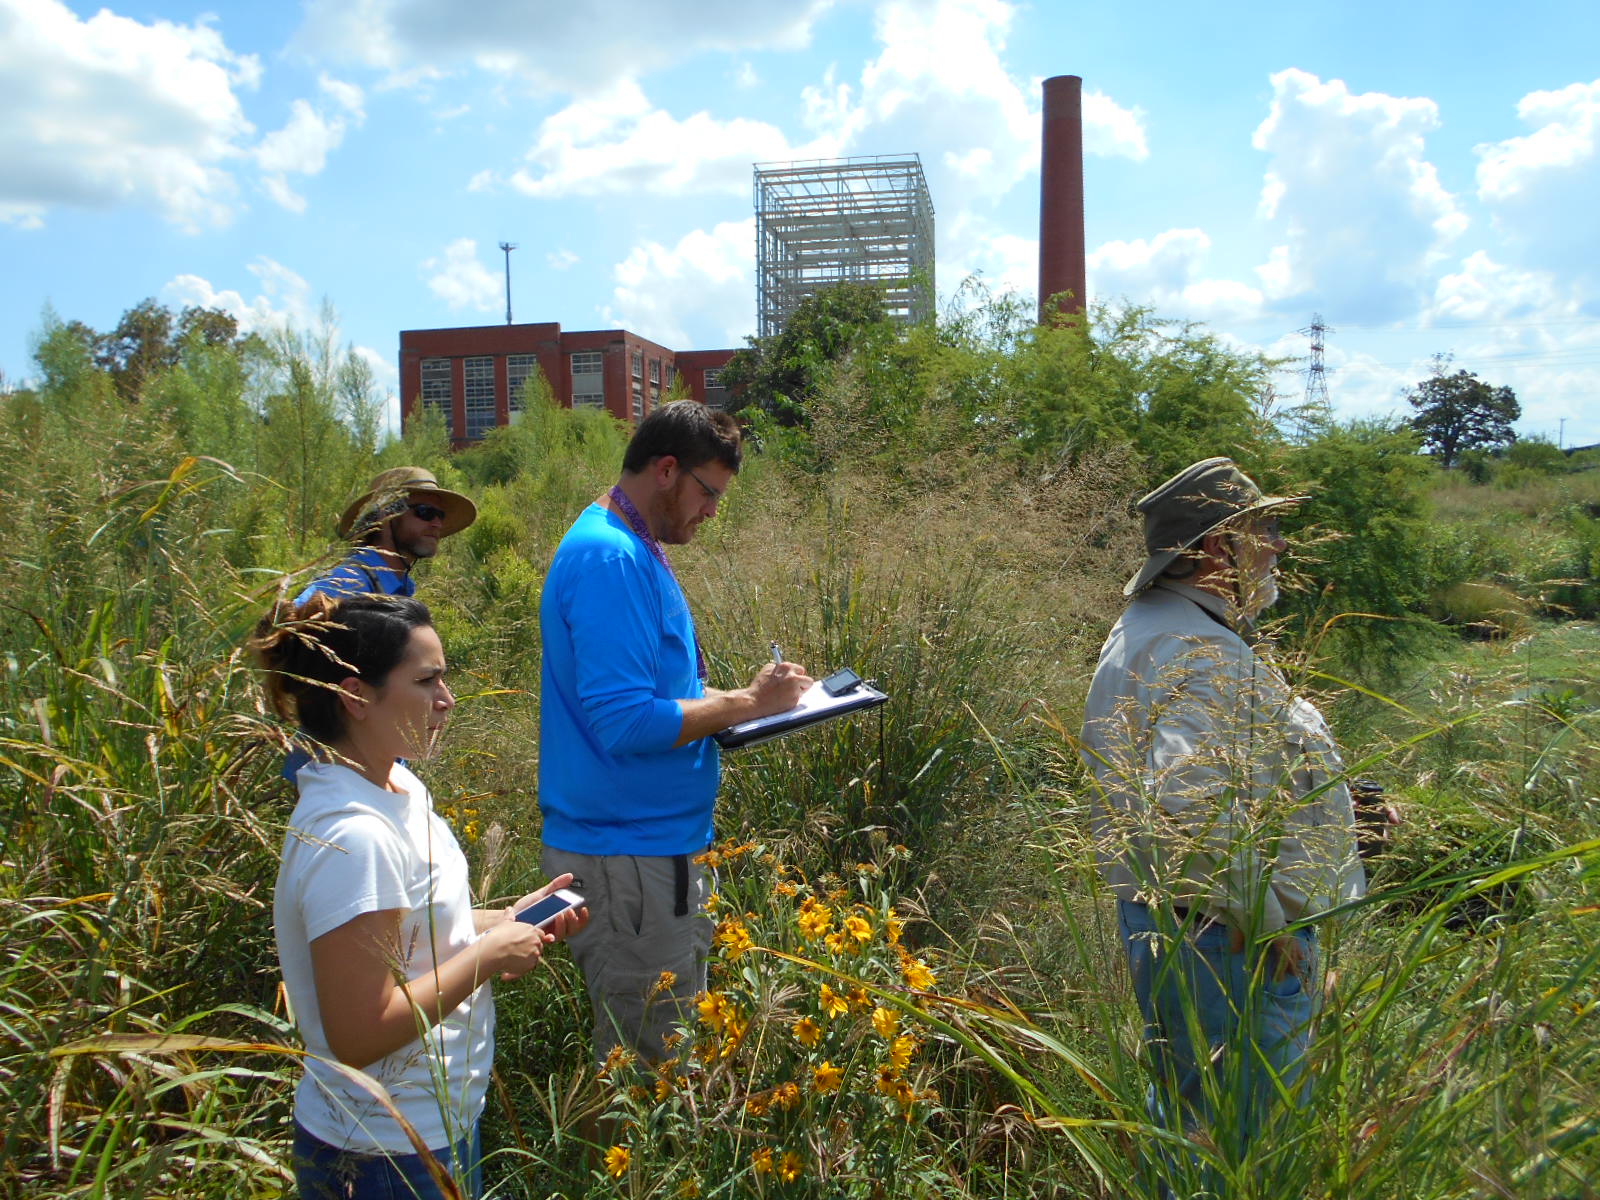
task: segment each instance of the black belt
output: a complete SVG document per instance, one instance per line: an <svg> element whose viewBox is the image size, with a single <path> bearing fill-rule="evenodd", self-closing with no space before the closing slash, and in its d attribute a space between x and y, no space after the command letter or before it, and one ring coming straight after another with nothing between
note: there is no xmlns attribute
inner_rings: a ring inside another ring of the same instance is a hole
<svg viewBox="0 0 1600 1200"><path fill-rule="evenodd" d="M688 916L689 858L685 853L673 856L675 894L674 907L674 915L678 917Z"/></svg>

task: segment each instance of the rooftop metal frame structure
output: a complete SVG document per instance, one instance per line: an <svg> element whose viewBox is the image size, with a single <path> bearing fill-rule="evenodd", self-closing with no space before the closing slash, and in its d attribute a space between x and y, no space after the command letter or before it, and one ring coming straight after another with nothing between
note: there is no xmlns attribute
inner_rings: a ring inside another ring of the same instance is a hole
<svg viewBox="0 0 1600 1200"><path fill-rule="evenodd" d="M759 164L754 165L754 199L757 228L758 333L762 338L779 334L796 306L825 287L842 282L870 282L882 286L887 315L904 326L932 317L935 293L934 210L918 154Z"/></svg>

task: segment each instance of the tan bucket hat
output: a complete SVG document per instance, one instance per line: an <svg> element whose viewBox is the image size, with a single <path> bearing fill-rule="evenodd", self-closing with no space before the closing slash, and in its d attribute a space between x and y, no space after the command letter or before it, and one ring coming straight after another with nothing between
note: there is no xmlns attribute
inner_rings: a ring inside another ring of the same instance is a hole
<svg viewBox="0 0 1600 1200"><path fill-rule="evenodd" d="M424 502L434 504L445 512L440 536L449 536L467 527L475 521L477 512L474 502L462 494L442 488L432 472L420 467L402 466L383 471L373 479L367 491L349 504L342 514L337 527L338 537L348 541L365 532L380 521L397 514L407 502Z"/></svg>
<svg viewBox="0 0 1600 1200"><path fill-rule="evenodd" d="M1190 465L1139 500L1135 508L1144 515L1147 561L1123 588L1125 596L1134 596L1155 581L1183 552L1223 524L1242 515L1305 501L1308 496L1264 496L1258 486L1227 457L1212 457Z"/></svg>

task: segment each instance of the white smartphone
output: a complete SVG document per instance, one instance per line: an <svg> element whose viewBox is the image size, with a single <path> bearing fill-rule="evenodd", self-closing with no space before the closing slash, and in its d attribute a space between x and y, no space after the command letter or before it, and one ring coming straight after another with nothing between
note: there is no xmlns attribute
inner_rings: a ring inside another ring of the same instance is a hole
<svg viewBox="0 0 1600 1200"><path fill-rule="evenodd" d="M563 912L583 905L586 901L578 892L565 888L561 888L542 899L515 913L515 919L542 928L547 927L552 920Z"/></svg>

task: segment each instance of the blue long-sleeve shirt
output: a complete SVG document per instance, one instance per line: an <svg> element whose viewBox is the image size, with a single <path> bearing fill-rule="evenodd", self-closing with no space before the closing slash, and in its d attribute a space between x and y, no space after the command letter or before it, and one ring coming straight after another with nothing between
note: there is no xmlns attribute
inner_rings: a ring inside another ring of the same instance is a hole
<svg viewBox="0 0 1600 1200"><path fill-rule="evenodd" d="M559 544L540 598L542 648L539 795L545 845L580 854L676 855L701 850L713 840L712 813L720 775L718 748L711 737L674 747L683 726L680 701L705 694L696 669L694 626L687 602L676 582L620 517L594 504L581 514Z"/></svg>

